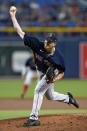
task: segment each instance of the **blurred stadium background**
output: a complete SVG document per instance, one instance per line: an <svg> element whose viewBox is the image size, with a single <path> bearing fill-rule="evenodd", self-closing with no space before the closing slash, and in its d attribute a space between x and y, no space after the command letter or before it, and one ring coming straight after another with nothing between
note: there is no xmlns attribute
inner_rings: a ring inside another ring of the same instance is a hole
<svg viewBox="0 0 87 131"><path fill-rule="evenodd" d="M12 1L4 0L0 0L0 78L7 77L17 77L20 75L21 69L25 61L29 55L29 49L25 47L24 48L23 42L18 36L12 26L12 23L9 14L9 8L11 5L15 5L18 9L17 16L18 21L23 29L24 31L29 32L32 36L32 34L38 37L43 41L45 37L48 32L55 32L58 37L58 48L60 48L64 55L66 66L65 78L87 78L87 1L85 0L10 0Z"/></svg>

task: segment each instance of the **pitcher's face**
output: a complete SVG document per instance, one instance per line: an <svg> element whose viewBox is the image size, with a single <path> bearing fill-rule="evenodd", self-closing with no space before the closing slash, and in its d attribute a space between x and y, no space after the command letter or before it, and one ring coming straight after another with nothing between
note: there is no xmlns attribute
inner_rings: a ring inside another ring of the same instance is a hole
<svg viewBox="0 0 87 131"><path fill-rule="evenodd" d="M45 48L48 53L51 53L54 49L55 51L56 42L47 43L47 40L45 40L44 48Z"/></svg>

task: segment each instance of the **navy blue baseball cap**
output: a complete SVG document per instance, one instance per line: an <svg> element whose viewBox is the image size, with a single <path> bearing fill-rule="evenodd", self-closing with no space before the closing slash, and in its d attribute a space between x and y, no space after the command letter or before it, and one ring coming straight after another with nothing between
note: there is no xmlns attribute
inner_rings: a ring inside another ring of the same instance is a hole
<svg viewBox="0 0 87 131"><path fill-rule="evenodd" d="M57 40L56 35L53 33L49 33L46 39L47 40L47 44L48 43L56 42Z"/></svg>

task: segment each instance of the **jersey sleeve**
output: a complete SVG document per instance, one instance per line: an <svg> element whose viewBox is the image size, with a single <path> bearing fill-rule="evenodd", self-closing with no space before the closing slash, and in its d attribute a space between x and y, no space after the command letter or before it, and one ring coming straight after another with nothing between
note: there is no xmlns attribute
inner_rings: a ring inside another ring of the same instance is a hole
<svg viewBox="0 0 87 131"><path fill-rule="evenodd" d="M24 42L25 46L28 46L29 47L34 51L38 49L39 49L39 43L40 43L38 39L35 37L30 36L27 34L25 34L24 37Z"/></svg>

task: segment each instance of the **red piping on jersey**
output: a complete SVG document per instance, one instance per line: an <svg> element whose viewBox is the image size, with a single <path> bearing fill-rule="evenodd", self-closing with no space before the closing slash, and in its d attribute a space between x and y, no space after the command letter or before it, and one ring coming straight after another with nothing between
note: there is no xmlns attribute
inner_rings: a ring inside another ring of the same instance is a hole
<svg viewBox="0 0 87 131"><path fill-rule="evenodd" d="M36 113L38 103L39 97L39 92L38 94L37 101L35 111Z"/></svg>

